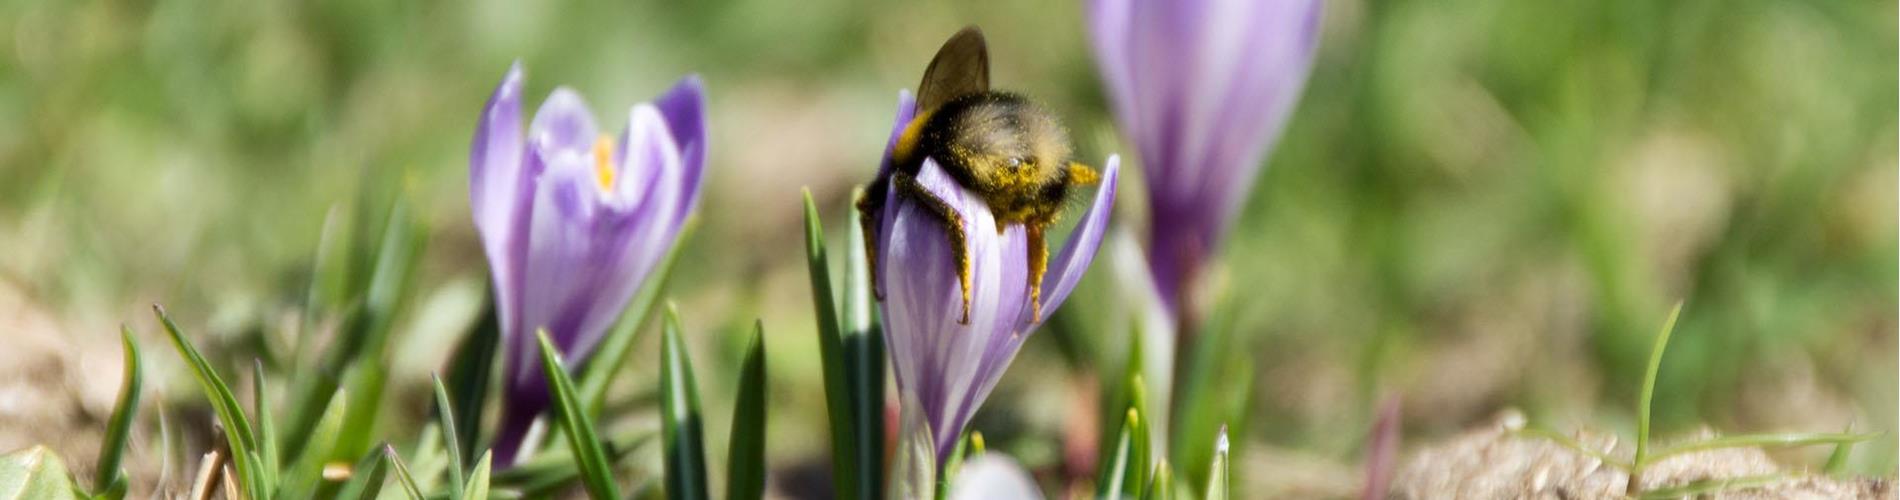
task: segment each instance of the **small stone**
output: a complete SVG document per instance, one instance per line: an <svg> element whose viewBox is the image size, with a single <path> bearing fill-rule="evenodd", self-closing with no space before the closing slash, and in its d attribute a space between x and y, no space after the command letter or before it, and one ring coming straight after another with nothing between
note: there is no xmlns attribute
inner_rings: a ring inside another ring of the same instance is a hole
<svg viewBox="0 0 1900 500"><path fill-rule="evenodd" d="M1508 431L1519 431L1525 428L1527 424L1527 417L1519 410L1513 408L1503 411L1499 418L1499 425L1504 429Z"/></svg>

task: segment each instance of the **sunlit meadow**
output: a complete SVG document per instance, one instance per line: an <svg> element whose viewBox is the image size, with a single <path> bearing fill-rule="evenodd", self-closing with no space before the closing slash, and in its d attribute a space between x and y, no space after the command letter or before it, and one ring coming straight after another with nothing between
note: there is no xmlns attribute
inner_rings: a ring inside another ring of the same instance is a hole
<svg viewBox="0 0 1900 500"><path fill-rule="evenodd" d="M1710 493L1892 497L1900 453L1900 326L1896 4L1887 2L1601 0L1592 2L1273 0L551 2L9 1L0 10L0 454L0 498L1302 498L1673 497ZM896 197L862 227L855 195L887 166L915 109L920 76L944 40L969 24L983 29L994 87L1024 94L1063 120L1077 160L1102 176L1073 190L1047 238L1049 272L1031 298L1028 227L999 220L934 157L914 177L969 224L973 280L959 284L944 230L920 199Z"/></svg>

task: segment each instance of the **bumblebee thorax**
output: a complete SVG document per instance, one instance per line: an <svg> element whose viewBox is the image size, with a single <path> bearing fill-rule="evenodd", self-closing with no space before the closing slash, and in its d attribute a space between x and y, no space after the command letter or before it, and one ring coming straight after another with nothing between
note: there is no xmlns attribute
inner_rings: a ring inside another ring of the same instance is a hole
<svg viewBox="0 0 1900 500"><path fill-rule="evenodd" d="M924 157L933 158L966 188L982 196L1000 219L1019 221L1040 212L1051 189L1059 189L1066 178L1065 171L1072 151L1066 131L1050 112L1018 95L1000 92L985 92L954 99L937 109L920 113L900 136L894 155L899 164L913 173Z"/></svg>

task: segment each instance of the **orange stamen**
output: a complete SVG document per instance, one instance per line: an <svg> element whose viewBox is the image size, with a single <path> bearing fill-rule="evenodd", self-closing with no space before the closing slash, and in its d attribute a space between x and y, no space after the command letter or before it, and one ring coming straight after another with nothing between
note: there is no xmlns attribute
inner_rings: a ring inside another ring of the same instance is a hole
<svg viewBox="0 0 1900 500"><path fill-rule="evenodd" d="M616 172L613 163L614 143L610 135L601 134L594 147L595 164L598 181L603 189L609 189L613 188Z"/></svg>

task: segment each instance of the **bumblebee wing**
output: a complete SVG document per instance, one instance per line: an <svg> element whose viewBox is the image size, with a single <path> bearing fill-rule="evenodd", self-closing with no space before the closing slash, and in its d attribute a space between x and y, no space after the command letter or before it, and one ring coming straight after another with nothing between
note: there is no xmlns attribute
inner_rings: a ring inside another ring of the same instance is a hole
<svg viewBox="0 0 1900 500"><path fill-rule="evenodd" d="M933 110L950 101L965 95L989 91L989 65L986 43L980 29L970 25L956 33L941 48L927 68L918 91L918 110Z"/></svg>

